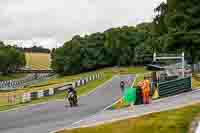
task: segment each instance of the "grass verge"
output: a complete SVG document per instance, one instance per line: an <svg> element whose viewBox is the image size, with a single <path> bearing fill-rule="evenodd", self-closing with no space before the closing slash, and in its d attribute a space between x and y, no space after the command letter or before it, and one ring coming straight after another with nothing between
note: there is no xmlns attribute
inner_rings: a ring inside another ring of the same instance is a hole
<svg viewBox="0 0 200 133"><path fill-rule="evenodd" d="M71 130L65 130L57 132L59 133L188 133L189 128L190 124L193 120L200 112L200 104L196 104L194 105L174 110L167 111L158 113L154 113L149 115L146 115L141 117L124 120L98 126L86 128L82 128Z"/></svg>
<svg viewBox="0 0 200 133"><path fill-rule="evenodd" d="M13 105L8 105L0 106L0 111L3 111L11 109L20 107L29 105L34 104L45 102L52 100L59 99L64 99L65 95L66 97L66 92L62 92L53 96L45 97L35 100L34 100L29 103L20 104L20 103ZM95 88L96 90L96 87L104 83L110 79L111 79L113 75L112 74L108 74L106 75L105 75L103 79L99 80L92 81L90 82L86 85L78 88L78 96L79 96L89 93L89 92L94 90Z"/></svg>
<svg viewBox="0 0 200 133"><path fill-rule="evenodd" d="M12 80L25 77L27 74L23 74L17 73L16 74L2 75L0 75L0 81L11 80Z"/></svg>
<svg viewBox="0 0 200 133"><path fill-rule="evenodd" d="M90 72L75 75L60 77L56 78L58 79L49 80L48 82L44 82L39 84L35 84L30 86L26 88L11 92L0 92L0 110L6 110L11 108L15 108L19 106L28 105L26 104L20 104L17 102L18 104L12 105L8 104L7 97L9 95L15 95L19 96L24 93L26 92L30 92L34 91L43 90L50 88L56 87L61 85L67 82L70 82L74 80L80 79L81 77L85 77L94 73L100 72L104 74L104 79L106 80L113 76L117 74L121 74L122 71L125 74L134 74L145 71L144 67L123 67L121 68L109 68L101 69L96 71ZM90 91L91 89L96 88L96 86L104 82L104 81L101 80L97 81L99 80L91 82L88 84L80 88L78 93L86 93ZM46 101L53 99L63 98L65 94L66 93L62 93L55 96L42 98L38 100L33 101L30 103L27 104L38 103ZM21 99L17 100L20 101L20 100Z"/></svg>
<svg viewBox="0 0 200 133"><path fill-rule="evenodd" d="M200 86L200 75L197 73L193 73L192 80L192 88L199 88Z"/></svg>
<svg viewBox="0 0 200 133"><path fill-rule="evenodd" d="M106 74L110 74L114 75L118 74L124 74L128 73L130 74L134 74L145 71L144 67L122 67L120 68L108 68L102 69L95 71L88 72L74 75L68 76L62 76L58 77L55 79L53 79L36 84L28 86L22 89L17 90L12 92L0 92L0 97L1 95L16 94L22 94L22 93L35 91L49 89L47 88L52 88L56 87L61 86L67 82L72 82L72 81L80 79L81 77L85 77L90 75L94 73L100 72ZM120 72L121 70L121 73Z"/></svg>
<svg viewBox="0 0 200 133"><path fill-rule="evenodd" d="M31 85L21 89L17 89L16 91L6 92L7 91L1 92L0 91L0 96L9 95L14 95L12 94L18 95L22 94L26 92L31 92L41 90L46 90L46 89L58 87L63 85L67 82L72 82L72 81L80 79L81 77L85 77L92 74L93 73L95 72L87 72L89 73L85 73L74 75L68 76L64 76L53 79L39 83Z"/></svg>

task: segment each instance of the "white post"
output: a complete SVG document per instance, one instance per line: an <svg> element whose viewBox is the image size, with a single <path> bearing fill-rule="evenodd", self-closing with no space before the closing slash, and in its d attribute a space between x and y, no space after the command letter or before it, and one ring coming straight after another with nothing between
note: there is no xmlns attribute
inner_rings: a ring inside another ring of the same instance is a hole
<svg viewBox="0 0 200 133"><path fill-rule="evenodd" d="M185 69L184 67L185 63L184 56L184 52L182 52L182 76L184 79L184 75Z"/></svg>
<svg viewBox="0 0 200 133"><path fill-rule="evenodd" d="M154 63L156 60L156 53L154 51L153 58Z"/></svg>

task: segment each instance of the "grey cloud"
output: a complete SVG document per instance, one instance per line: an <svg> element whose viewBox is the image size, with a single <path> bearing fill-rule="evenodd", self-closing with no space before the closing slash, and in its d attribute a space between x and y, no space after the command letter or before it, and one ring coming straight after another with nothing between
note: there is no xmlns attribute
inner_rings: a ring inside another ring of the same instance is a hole
<svg viewBox="0 0 200 133"><path fill-rule="evenodd" d="M150 21L153 16L153 8L155 8L161 0L0 0L0 40L26 40L34 38L50 38L61 41L69 39L74 35L77 34L91 33L92 32L103 31L108 28L113 27L125 25L134 25L141 22L146 21Z"/></svg>

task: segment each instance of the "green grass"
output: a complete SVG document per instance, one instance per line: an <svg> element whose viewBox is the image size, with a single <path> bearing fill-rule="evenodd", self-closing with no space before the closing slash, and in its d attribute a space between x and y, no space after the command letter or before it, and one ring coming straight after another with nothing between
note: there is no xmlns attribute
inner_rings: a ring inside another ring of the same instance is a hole
<svg viewBox="0 0 200 133"><path fill-rule="evenodd" d="M38 103L50 101L48 100L63 99L64 99L65 95L66 97L66 92L62 92L53 96L45 97L35 100L31 101L30 103L26 103L20 104L20 103L13 105L8 105L0 106L0 111L2 111L15 108L23 106L25 106ZM89 93L91 91L92 91L98 86L104 83L108 80L112 78L113 75L111 74L106 74L101 80L97 80L89 82L87 85L83 86L78 88L78 96L82 96L81 95Z"/></svg>
<svg viewBox="0 0 200 133"><path fill-rule="evenodd" d="M200 104L196 104L194 105L174 110L167 111L158 113L155 113L148 115L136 118L129 119L115 122L98 126L86 128L82 128L71 130L64 130L57 133L188 133L189 128L190 124L195 117L200 113Z"/></svg>
<svg viewBox="0 0 200 133"><path fill-rule="evenodd" d="M27 74L23 74L17 73L16 74L2 75L0 75L0 81L9 80L11 80L25 77Z"/></svg>
<svg viewBox="0 0 200 133"><path fill-rule="evenodd" d="M128 67L121 67L117 69L115 69L113 70L119 74L134 74L147 72L145 71L147 70L143 67L135 67L132 66Z"/></svg>
<svg viewBox="0 0 200 133"><path fill-rule="evenodd" d="M5 105L7 106L9 104L7 98L8 100L7 96L11 96L15 95L21 97L19 96L26 92L31 92L35 91L44 90L51 88L62 86L64 84L66 84L66 82L72 82L72 81L80 79L81 77L85 77L93 74L97 72L101 72L104 73L104 77L106 75L114 75L114 73L113 73L111 68L105 68L107 69L103 69L91 72L83 73L69 76L59 77L55 79L54 79L44 82L37 84L35 84L25 88L16 90L17 91L7 92L0 92L0 105ZM17 103L21 102L19 101L21 100L17 100Z"/></svg>
<svg viewBox="0 0 200 133"><path fill-rule="evenodd" d="M192 88L200 88L200 75L199 77L198 73L194 73L192 79Z"/></svg>
<svg viewBox="0 0 200 133"><path fill-rule="evenodd" d="M108 80L112 78L113 75L112 74L108 74L104 76L103 79L94 81L95 82L90 83L87 85L80 87L78 91L78 95L86 94L91 91L93 90L98 86L104 83Z"/></svg>
<svg viewBox="0 0 200 133"><path fill-rule="evenodd" d="M146 70L142 67L124 67L122 68L109 68L101 69L96 71L84 73L79 74L75 75L61 77L37 84L32 85L22 89L16 90L18 91L8 92L0 92L0 105L4 105L0 107L0 108L4 108L2 110L9 108L9 109L17 106L21 106L23 105L19 104L20 99L16 100L18 101L17 104L13 105L9 105L7 99L6 95L15 95L19 96L26 92L31 92L41 90L43 90L55 87L61 86L67 82L70 82L82 78L80 77L85 77L94 73L100 72L104 74L104 80L90 82L89 84L80 88L78 93L84 93L88 92L94 88L98 85L104 82L110 78L108 77L111 77L117 74L125 74L129 73L130 74L135 74L140 72L144 72ZM63 92L63 94L59 94L55 96L46 98L42 98L38 100L33 101L33 102L37 102L48 101L48 100L62 98L64 94ZM119 71L120 69L121 73Z"/></svg>
<svg viewBox="0 0 200 133"><path fill-rule="evenodd" d="M47 89L61 86L67 83L68 82L72 82L72 81L80 79L82 77L84 77L94 74L95 70L94 72L91 72L74 75L68 76L61 76L55 79L53 79L46 81L36 84L35 84L28 86L24 87L26 88L20 89L15 90L17 91L9 92L0 92L0 96L3 95L15 94L19 95L24 93L27 92L31 92L41 90L45 90Z"/></svg>
<svg viewBox="0 0 200 133"><path fill-rule="evenodd" d="M61 86L67 82L72 82L72 81L80 79L81 77L85 77L97 72L100 72L106 74L110 74L114 75L119 74L124 74L128 73L131 74L135 74L140 72L144 72L145 71L144 67L123 67L121 68L108 68L102 69L95 71L83 73L69 76L61 76L55 79L53 79L36 84L28 86L22 89L17 89L19 90L12 92L14 93L21 94L26 92L30 92L40 90L44 90L49 88L53 88L56 87ZM5 91L3 94L7 94ZM0 95L2 94L0 91ZM119 71L120 69L121 73Z"/></svg>
<svg viewBox="0 0 200 133"><path fill-rule="evenodd" d="M144 80L144 78L145 74L143 73L139 73L141 74L138 74L134 85L138 85L139 82L143 80Z"/></svg>

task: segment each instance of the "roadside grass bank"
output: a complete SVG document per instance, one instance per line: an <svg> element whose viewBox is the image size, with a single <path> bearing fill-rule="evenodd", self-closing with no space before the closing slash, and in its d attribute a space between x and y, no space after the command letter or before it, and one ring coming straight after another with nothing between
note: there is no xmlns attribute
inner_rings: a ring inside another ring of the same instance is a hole
<svg viewBox="0 0 200 133"><path fill-rule="evenodd" d="M128 67L125 67L113 68L114 72L118 73L119 74L134 74L143 73L147 71L145 68L146 67L140 66L142 67L137 67L132 66Z"/></svg>
<svg viewBox="0 0 200 133"><path fill-rule="evenodd" d="M44 97L36 100L34 100L28 103L20 103L12 105L5 105L1 106L0 104L0 111L3 111L11 109L20 107L39 103L47 102L51 100L64 100L64 99L66 96L66 91L65 91L63 92L62 92L53 96ZM78 88L77 89L78 96L84 95L90 92L91 91L95 90L98 86L104 83L110 79L111 79L113 75L109 74L105 75L101 80L92 81L84 86L82 86Z"/></svg>
<svg viewBox="0 0 200 133"><path fill-rule="evenodd" d="M200 73L193 73L192 76L192 88L200 88Z"/></svg>
<svg viewBox="0 0 200 133"><path fill-rule="evenodd" d="M85 128L81 128L70 130L65 130L57 132L58 133L134 133L163 133L188 133L189 128L191 123L194 119L200 112L200 104L193 104L195 105L185 107L183 108L172 110L158 113L154 113L147 115L141 117L128 119L115 122L92 127Z"/></svg>
<svg viewBox="0 0 200 133"><path fill-rule="evenodd" d="M98 70L84 73L68 76L60 76L54 79L53 79L36 84L31 85L26 87L22 89L17 89L16 91L8 92L0 92L0 97L1 95L18 94L22 94L26 92L31 92L40 90L44 90L46 89L58 87L63 85L67 82L72 82L72 81L80 79L81 77L85 77L93 74L94 73L103 73L104 75L109 74L115 75L124 74L134 74L139 73L145 71L145 68L143 67L123 67L117 68L111 67L109 68L100 69ZM121 74L120 72L121 70Z"/></svg>
<svg viewBox="0 0 200 133"><path fill-rule="evenodd" d="M50 80L35 84L27 86L25 88L14 90L16 91L12 91L8 92L10 91L5 92L7 91L0 92L0 96L3 95L12 95L14 94L19 95L27 92L31 92L41 90L45 90L51 88L53 88L61 86L68 82L70 82L80 79L82 77L88 76L93 74L95 72L91 72L87 73L84 73L75 75L67 76L60 76L54 79L50 79Z"/></svg>
<svg viewBox="0 0 200 133"><path fill-rule="evenodd" d="M11 73L13 74L3 75L0 74L0 81L11 80L22 78L26 76L28 74L22 73L24 74L20 73Z"/></svg>
<svg viewBox="0 0 200 133"><path fill-rule="evenodd" d="M116 68L110 67L112 68L106 68L98 70L91 72L84 73L75 75L60 77L47 81L49 82L44 82L39 84L35 84L25 88L10 92L0 92L0 110L5 110L18 107L21 106L38 103L45 102L49 100L62 99L66 95L65 93L61 93L54 96L52 96L41 98L37 100L32 101L31 103L23 104L19 104L19 102L15 103L17 104L12 104L12 105L8 103L7 96L11 95L15 95L19 96L26 92L30 92L48 89L61 86L67 82L72 82L72 81L80 79L82 77L88 76L94 73L103 73L104 77L102 80L98 80L90 82L86 85L79 88L78 94L80 95L84 93L86 93L94 89L99 85L102 84L113 76L115 75L119 75L123 70L123 74L136 74L140 72L144 72L145 71L144 67L128 67ZM20 101L20 99L17 99L17 101Z"/></svg>

